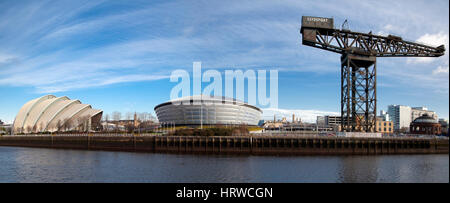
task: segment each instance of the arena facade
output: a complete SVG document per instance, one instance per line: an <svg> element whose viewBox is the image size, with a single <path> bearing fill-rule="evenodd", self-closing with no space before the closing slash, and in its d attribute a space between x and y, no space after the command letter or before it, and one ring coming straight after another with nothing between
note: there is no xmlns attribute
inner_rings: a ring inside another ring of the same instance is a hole
<svg viewBox="0 0 450 203"><path fill-rule="evenodd" d="M238 100L225 97L197 95L193 96L184 97L170 101L157 105L154 109L160 123L171 123L177 125L236 125L247 125L256 126L261 118L262 113L261 109Z"/></svg>
<svg viewBox="0 0 450 203"><path fill-rule="evenodd" d="M13 127L14 134L25 133L54 132L71 131L87 131L92 130L93 127L100 123L103 111L102 110L94 109L88 104L83 104L78 100L70 100L67 96L57 97L53 95L46 95L29 101L22 106L14 120Z"/></svg>

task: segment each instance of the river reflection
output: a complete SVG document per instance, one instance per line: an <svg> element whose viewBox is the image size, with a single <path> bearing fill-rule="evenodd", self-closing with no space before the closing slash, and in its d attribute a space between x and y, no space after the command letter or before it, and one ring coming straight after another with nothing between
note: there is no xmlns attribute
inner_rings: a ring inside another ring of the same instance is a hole
<svg viewBox="0 0 450 203"><path fill-rule="evenodd" d="M449 182L449 154L439 155L400 155L366 156L293 156L289 157L265 156L243 156L164 154L96 151L69 150L11 147L0 147L0 182Z"/></svg>

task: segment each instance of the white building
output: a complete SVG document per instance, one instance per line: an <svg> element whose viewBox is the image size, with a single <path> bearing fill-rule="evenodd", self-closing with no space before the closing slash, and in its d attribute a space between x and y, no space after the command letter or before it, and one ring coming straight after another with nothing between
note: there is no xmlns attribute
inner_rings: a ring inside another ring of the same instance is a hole
<svg viewBox="0 0 450 203"><path fill-rule="evenodd" d="M67 96L57 97L53 95L46 95L29 101L22 106L14 120L13 127L14 134L21 133L55 132L75 130L81 128L88 128L88 131L99 122L102 116L103 110L94 109L88 104L83 104L78 100L70 100Z"/></svg>
<svg viewBox="0 0 450 203"><path fill-rule="evenodd" d="M380 117L382 117L382 120L385 121L390 121L389 115L386 111L382 110L380 112Z"/></svg>
<svg viewBox="0 0 450 203"><path fill-rule="evenodd" d="M317 126L321 126L321 127L325 126L325 117L323 116L317 116L316 121Z"/></svg>
<svg viewBox="0 0 450 203"><path fill-rule="evenodd" d="M409 132L410 123L419 117L426 113L432 117L437 121L438 117L436 113L433 111L428 110L426 107L413 107L401 105L389 105L388 107L388 111L387 113L390 120L393 121L394 125L394 131L399 131L397 130L405 129L406 132Z"/></svg>
<svg viewBox="0 0 450 203"><path fill-rule="evenodd" d="M411 107L407 106L399 105L389 105L388 108L388 113L391 121L393 121L394 127L394 131L397 131L403 128L408 132L409 131L410 123L412 122L411 117Z"/></svg>
<svg viewBox="0 0 450 203"><path fill-rule="evenodd" d="M413 121L417 118L425 114L425 113L432 117L437 121L438 121L438 117L436 113L433 111L428 110L426 107L412 107L411 110L412 121Z"/></svg>

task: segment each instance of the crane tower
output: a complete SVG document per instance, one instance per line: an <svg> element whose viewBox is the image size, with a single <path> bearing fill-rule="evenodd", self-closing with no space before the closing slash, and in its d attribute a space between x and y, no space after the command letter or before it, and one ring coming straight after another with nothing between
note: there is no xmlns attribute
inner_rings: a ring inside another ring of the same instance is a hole
<svg viewBox="0 0 450 203"><path fill-rule="evenodd" d="M372 32L364 33L354 32L343 26L342 29L334 29L334 22L333 18L328 18L303 16L300 32L302 35L302 44L329 51L341 54L341 130L347 132L376 132L376 106L377 102L376 95L376 61L377 57L438 57L444 55L445 49L444 45L437 47L433 47L418 43L403 40L401 37L392 35L385 36L373 35Z"/></svg>

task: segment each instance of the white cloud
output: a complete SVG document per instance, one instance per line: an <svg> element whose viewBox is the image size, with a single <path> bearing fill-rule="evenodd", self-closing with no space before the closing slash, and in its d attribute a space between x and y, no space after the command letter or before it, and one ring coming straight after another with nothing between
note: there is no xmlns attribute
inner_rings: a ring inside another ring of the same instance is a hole
<svg viewBox="0 0 450 203"><path fill-rule="evenodd" d="M388 24L384 26L384 29L388 31L393 30L394 26L390 24Z"/></svg>
<svg viewBox="0 0 450 203"><path fill-rule="evenodd" d="M443 73L445 74L449 74L449 68L448 66L446 67L439 66L439 67L434 70L433 70L432 74L435 75Z"/></svg>
<svg viewBox="0 0 450 203"><path fill-rule="evenodd" d="M380 33L385 36L389 35L390 33L396 35L400 35L400 33L405 33L406 29L405 27L402 27L391 24L386 24L379 33Z"/></svg>
<svg viewBox="0 0 450 203"><path fill-rule="evenodd" d="M8 63L9 62L17 58L16 56L8 54L1 54L0 52L0 64Z"/></svg>
<svg viewBox="0 0 450 203"><path fill-rule="evenodd" d="M427 64L411 64L408 66L403 67L397 65L399 64L398 59L392 58L386 58L377 65L378 77L377 82L382 80L384 81L388 80L394 87L392 88L404 88L404 91L410 91L415 94L424 92L431 93L435 93L441 95L448 96L449 86L449 82L448 75L445 77L442 76L445 72L449 65L441 65L436 68Z"/></svg>
<svg viewBox="0 0 450 203"><path fill-rule="evenodd" d="M417 43L421 43L427 45L436 47L442 45L444 45L448 50L449 44L449 35L442 32L440 32L436 34L428 34L423 35L416 40ZM440 57L441 58L427 57L423 57L409 58L408 61L410 63L428 63L442 59L446 60L448 65L448 51L447 49L445 55Z"/></svg>
<svg viewBox="0 0 450 203"><path fill-rule="evenodd" d="M310 110L288 109L280 109L270 108L261 109L263 110L263 119L266 120L273 120L275 114L277 120L281 119L285 116L288 121L292 121L292 115L294 114L296 118L301 118L302 122L305 122L312 123L316 122L317 116L332 115L339 115L339 113L335 112L322 111L318 110Z"/></svg>
<svg viewBox="0 0 450 203"><path fill-rule="evenodd" d="M433 46L437 46L445 44L448 44L449 40L447 39L449 38L447 34L445 34L442 32L435 34L428 34L422 35L418 40L417 38L416 42L427 44Z"/></svg>
<svg viewBox="0 0 450 203"><path fill-rule="evenodd" d="M128 82L135 82L150 81L166 79L170 77L167 75L145 75L141 74L139 75L135 75L113 76L105 76L101 79L95 78L86 78L82 84L76 81L61 82L56 84L55 83L40 85L36 85L37 93L49 93L62 92L77 89L93 87L98 87L102 86Z"/></svg>
<svg viewBox="0 0 450 203"><path fill-rule="evenodd" d="M132 41L124 43L119 43L82 52L81 56L74 54L69 50L63 50L59 52L26 59L15 65L14 68L0 69L0 84L15 86L30 86L35 87L37 93L51 93L91 87L103 86L118 83L145 81L158 80L167 78L170 73L170 69L159 69L161 65L182 68L169 56L153 56L153 54L172 53L176 53L178 45L185 47L183 52L188 52L199 42L195 40L160 38L162 39ZM190 66L189 61L185 66Z"/></svg>
<svg viewBox="0 0 450 203"><path fill-rule="evenodd" d="M338 72L339 55L325 51L302 46L299 31L301 15L319 15L324 14L334 18L337 25L342 21L339 16L348 18L352 28L366 32L370 29L398 33L404 37L423 34L422 30L437 34L424 34L417 39L431 44L435 41L448 40L448 33L438 32L448 25L448 20L440 20L442 15L429 15L436 13L436 6L442 7L442 3L429 5L426 9L422 9L424 2L416 2L409 4L402 2L387 3L382 1L371 2L361 1L355 2L350 0L338 4L327 2L305 1L232 1L225 3L219 1L206 4L202 2L190 3L176 2L146 5L135 4L131 9L124 9L80 17L106 4L99 2L79 4L75 2L66 2L51 4L36 2L25 6L19 5L0 12L0 30L3 30L2 47L17 49L20 56L26 56L21 62L0 70L0 84L30 86L37 88L39 92L46 91L65 91L74 88L82 88L121 82L141 81L136 75L147 75L159 70L158 75L167 75L171 69L190 68L193 60L201 60L208 68L226 68L230 67L249 68L279 68L286 71ZM84 44L85 38L94 41L94 47L77 49L90 44ZM5 58L0 55L0 61L11 61L11 57ZM41 52L42 47L51 49ZM121 37L122 32L130 34ZM422 15L417 15L419 9ZM418 60L433 60L422 58Z"/></svg>

